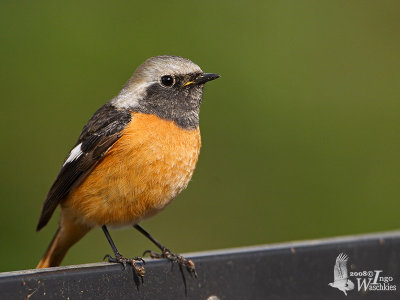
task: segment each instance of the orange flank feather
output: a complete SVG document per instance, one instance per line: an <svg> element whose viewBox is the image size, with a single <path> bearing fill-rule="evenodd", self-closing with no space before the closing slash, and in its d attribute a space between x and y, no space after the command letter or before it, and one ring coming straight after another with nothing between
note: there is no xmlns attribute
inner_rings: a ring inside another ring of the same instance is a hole
<svg viewBox="0 0 400 300"><path fill-rule="evenodd" d="M60 226L48 250L38 266L40 268L59 265L67 250L82 237L93 227L102 225L119 226L134 224L159 212L188 185L196 165L200 151L201 141L199 128L190 130L180 128L172 121L163 120L154 115L139 113L132 113L132 120L122 132L120 137L80 185L73 189L61 203L61 215Z"/></svg>

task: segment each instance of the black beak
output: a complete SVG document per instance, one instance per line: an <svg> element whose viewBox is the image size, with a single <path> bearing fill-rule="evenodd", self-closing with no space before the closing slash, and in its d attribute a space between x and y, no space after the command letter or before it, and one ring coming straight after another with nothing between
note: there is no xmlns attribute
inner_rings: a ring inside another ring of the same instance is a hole
<svg viewBox="0 0 400 300"><path fill-rule="evenodd" d="M214 80L220 77L220 75L219 74L211 73L204 73L198 77L194 82L194 84L199 85L204 84L209 81Z"/></svg>

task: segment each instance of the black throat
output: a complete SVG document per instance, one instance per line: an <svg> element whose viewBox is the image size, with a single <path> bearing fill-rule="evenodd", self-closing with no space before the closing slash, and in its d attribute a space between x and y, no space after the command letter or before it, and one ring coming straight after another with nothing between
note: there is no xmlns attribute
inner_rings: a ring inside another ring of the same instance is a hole
<svg viewBox="0 0 400 300"><path fill-rule="evenodd" d="M172 121L182 128L187 130L196 129L199 125L199 118L200 106L202 98L203 85L199 86L178 87L168 88L162 87L158 82L148 87L144 98L139 101L139 105L131 110L148 114L153 114L163 119Z"/></svg>

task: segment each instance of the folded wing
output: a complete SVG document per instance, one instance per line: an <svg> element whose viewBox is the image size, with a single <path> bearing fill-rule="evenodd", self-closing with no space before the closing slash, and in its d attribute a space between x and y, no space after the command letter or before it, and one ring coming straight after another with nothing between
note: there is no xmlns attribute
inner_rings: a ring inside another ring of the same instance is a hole
<svg viewBox="0 0 400 300"><path fill-rule="evenodd" d="M106 103L95 113L85 126L76 144L65 161L43 204L42 210L37 227L37 231L44 227L48 222L57 206L76 186L80 184L85 177L89 175L91 171L112 146L121 137L121 132L131 120L131 113L127 110L114 108L110 103Z"/></svg>

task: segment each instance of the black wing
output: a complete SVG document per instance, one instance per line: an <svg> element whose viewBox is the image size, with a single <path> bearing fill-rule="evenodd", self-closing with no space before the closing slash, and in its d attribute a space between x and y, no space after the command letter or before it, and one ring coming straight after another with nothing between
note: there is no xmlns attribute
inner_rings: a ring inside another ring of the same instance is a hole
<svg viewBox="0 0 400 300"><path fill-rule="evenodd" d="M37 231L44 227L48 222L58 204L67 196L69 192L81 182L87 176L108 150L120 137L121 132L131 120L131 115L128 110L118 109L107 102L95 113L85 126L74 148L80 145L76 151L74 156L72 156L72 151L66 160L50 190L44 203L37 227Z"/></svg>

